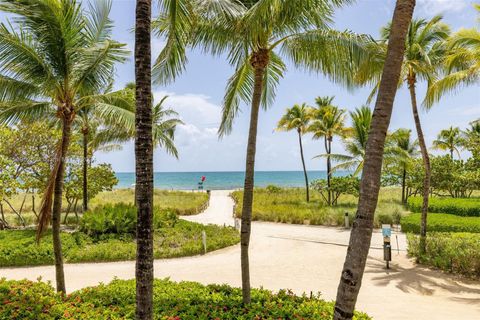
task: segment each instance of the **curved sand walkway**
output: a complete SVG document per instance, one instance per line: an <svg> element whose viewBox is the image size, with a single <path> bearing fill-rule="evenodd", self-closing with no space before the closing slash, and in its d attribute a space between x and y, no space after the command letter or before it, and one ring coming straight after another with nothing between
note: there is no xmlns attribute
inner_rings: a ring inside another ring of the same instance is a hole
<svg viewBox="0 0 480 320"><path fill-rule="evenodd" d="M398 253L394 235L391 270L385 270L381 251L382 238L380 233L375 232L357 305L358 309L366 312L376 319L429 319L433 320L480 319L480 282L463 280L439 272L416 266L406 257L404 235L398 235L400 253ZM250 250L252 286L277 290L283 288L290 288L297 293L320 291L325 299L334 299L349 237L349 231L338 228L319 227L255 222L252 227L251 252ZM238 245L200 256L155 261L155 277L169 277L174 281L189 280L205 283L228 283L235 286L240 286L240 249ZM75 264L65 265L67 290L72 291L83 287L95 285L99 282L107 283L115 277L123 279L130 279L134 277L135 261L126 262ZM185 218L203 223L213 222L219 224L233 225L234 221L232 217L233 201L228 197L229 191L212 191L210 206L203 214ZM45 280L54 281L54 266L44 266L41 267L0 269L0 277L15 279L27 278L34 280L41 276Z"/></svg>

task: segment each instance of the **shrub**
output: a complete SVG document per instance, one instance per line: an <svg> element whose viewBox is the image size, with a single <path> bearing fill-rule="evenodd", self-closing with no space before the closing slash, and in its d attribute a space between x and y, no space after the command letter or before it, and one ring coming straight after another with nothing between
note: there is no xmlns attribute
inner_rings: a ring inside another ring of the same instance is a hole
<svg viewBox="0 0 480 320"><path fill-rule="evenodd" d="M420 255L420 245L419 236L411 234L407 235L408 245L408 253L412 256L416 257L420 263L432 266L443 270L449 272L462 274L467 276L476 277L480 277L480 234L474 233L432 233L427 237L426 244L426 252Z"/></svg>
<svg viewBox="0 0 480 320"><path fill-rule="evenodd" d="M85 213L81 221L80 230L85 233L93 237L98 238L103 235L108 234L130 234L134 235L136 231L137 213L136 207L130 204L118 203L119 204L100 206L97 207L91 211ZM174 226L177 220L177 216L174 210L154 208L154 219L153 223L155 229L166 227Z"/></svg>
<svg viewBox="0 0 480 320"><path fill-rule="evenodd" d="M252 289L252 302L247 308L243 306L242 301L241 290L225 285L210 285L206 286L193 282L183 282L177 283L166 280L155 279L154 284L154 319L164 319L168 320L179 319L186 320L209 319L235 319L239 320L262 319L331 319L333 315L333 302L326 302L317 295L311 297L294 295L289 291L282 290L277 293L261 289ZM133 319L135 314L135 280L114 280L110 284L82 289L62 298L60 294L55 293L50 285L43 283L24 280L20 281L10 281L0 279L0 301L4 301L4 306L0 310L0 319L40 320L45 319ZM370 319L365 313L355 312L353 319L360 320Z"/></svg>
<svg viewBox="0 0 480 320"><path fill-rule="evenodd" d="M282 188L278 186L274 185L269 185L265 188L268 193L278 193L282 191Z"/></svg>
<svg viewBox="0 0 480 320"><path fill-rule="evenodd" d="M480 217L480 198L445 198L433 197L429 199L429 211L433 212L446 213L462 216L469 216ZM416 212L421 212L422 208L422 201L423 201L421 197L412 197L408 199L408 206L411 211Z"/></svg>
<svg viewBox="0 0 480 320"><path fill-rule="evenodd" d="M476 217L462 217L448 214L434 213L429 213L427 217L427 231L432 232L465 232L480 233L480 218ZM420 233L420 229L421 213L415 213L402 218L401 223L402 231L407 232Z"/></svg>

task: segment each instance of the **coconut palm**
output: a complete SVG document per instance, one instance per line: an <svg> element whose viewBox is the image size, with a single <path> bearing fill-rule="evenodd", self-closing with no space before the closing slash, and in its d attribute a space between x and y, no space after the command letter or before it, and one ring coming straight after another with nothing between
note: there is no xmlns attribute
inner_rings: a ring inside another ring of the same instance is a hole
<svg viewBox="0 0 480 320"><path fill-rule="evenodd" d="M319 0L289 1L263 0L205 0L201 1L187 0L169 1L162 2L161 13L155 29L162 36L166 36L166 46L157 59L154 69L154 75L158 83L162 83L173 79L185 68L187 47L200 48L216 56L223 54L227 55L229 63L235 66L235 71L227 85L219 134L223 136L231 132L234 120L239 113L241 101L251 104L250 124L246 156L244 192L242 207L241 242L242 287L243 303L250 303L250 284L248 251L251 228L251 215L253 199L254 169L259 108L271 105L274 99L276 86L287 70L282 58L290 59L293 66L318 72L327 76L335 82L352 86L354 66L369 56L365 44L372 42L370 37L355 34L349 31L339 32L327 27L332 20L334 9L351 1L333 0L328 2Z"/></svg>
<svg viewBox="0 0 480 320"><path fill-rule="evenodd" d="M450 33L449 27L441 21L442 16L435 16L431 20L419 19L411 20L406 40L406 47L402 67L401 80L399 84L406 83L409 89L414 120L423 162L425 170L423 185L423 197L421 231L421 249L424 250L425 239L426 235L428 204L430 187L430 178L431 174L430 165L430 160L423 133L417 105L416 88L416 84L418 80L426 80L429 86L435 81L438 76L439 71L444 61L446 52L446 40ZM375 65L368 71L370 65L366 63L361 73L365 79L375 80L378 85L380 75L378 65L380 67L382 59L378 58L371 64ZM390 34L391 26L389 25L381 29L381 36L384 43L388 41ZM378 56L381 57L384 51L380 50Z"/></svg>
<svg viewBox="0 0 480 320"><path fill-rule="evenodd" d="M301 159L303 167L306 189L306 201L309 202L309 187L308 176L305 164L302 141L302 135L306 133L310 120L310 116L311 108L305 104L299 105L295 105L291 108L287 108L285 113L279 121L277 125L277 130L282 131L286 131L297 130L299 143Z"/></svg>
<svg viewBox="0 0 480 320"><path fill-rule="evenodd" d="M384 70L382 74L367 144L364 166L362 174L358 207L354 224L353 224L346 257L338 287L334 311L334 320L352 320L355 306L360 288L370 246L373 227L374 214L378 200L380 185L383 153L386 136L392 112L393 104L400 78L406 38L409 24L411 20L416 0L397 0L393 16L389 42L384 66Z"/></svg>
<svg viewBox="0 0 480 320"><path fill-rule="evenodd" d="M135 27L135 95L136 99L135 126L136 195L137 213L137 227L136 231L137 239L136 270L136 320L153 320L153 198L153 164L152 99L151 76L151 15L152 5L151 0L137 0L136 4Z"/></svg>
<svg viewBox="0 0 480 320"><path fill-rule="evenodd" d="M343 137L345 133L344 123L345 117L345 110L340 109L332 104L334 97L317 97L316 102L317 108L312 113L312 124L309 126L308 131L313 133L313 138L316 139L324 138L324 144L327 161L327 185L328 189L327 200L328 204L332 205L332 196L330 190L332 172L331 161L332 142L335 135Z"/></svg>
<svg viewBox="0 0 480 320"><path fill-rule="evenodd" d="M480 119L477 120L470 123L470 128L467 128L464 133L463 146L463 147L471 152L474 156L475 157L479 157L478 152L480 152Z"/></svg>
<svg viewBox="0 0 480 320"><path fill-rule="evenodd" d="M390 142L391 140L391 145L386 148L385 153L385 159L395 163L400 166L401 172L402 177L401 179L402 193L401 200L402 198L402 203L406 203L407 199L406 190L406 181L407 173L411 163L411 160L418 155L418 140L412 140L411 133L410 129L399 128L389 136Z"/></svg>
<svg viewBox="0 0 480 320"><path fill-rule="evenodd" d="M349 113L352 120L352 127L345 129L344 140L344 147L348 154L331 154L328 156L335 161L340 163L336 165L332 168L332 172L340 169L349 170L354 170L353 176L357 176L362 170L364 165L368 136L372 120L372 110L367 106L362 106ZM323 157L328 155L319 155Z"/></svg>
<svg viewBox="0 0 480 320"><path fill-rule="evenodd" d="M463 28L458 31L449 37L447 45L448 53L444 62L446 75L429 86L424 102L427 107L431 107L434 103L439 101L442 96L450 92L456 92L459 87L478 84L480 79L480 31L476 28L465 29ZM475 9L480 14L480 4L474 4ZM480 22L480 15L478 20Z"/></svg>
<svg viewBox="0 0 480 320"><path fill-rule="evenodd" d="M460 159L460 153L459 149L463 145L463 141L462 134L459 128L451 126L451 127L447 129L441 130L437 137L433 142L433 148L440 150L444 150L449 151L452 159L455 151Z"/></svg>
<svg viewBox="0 0 480 320"><path fill-rule="evenodd" d="M0 10L16 15L13 24L0 25L0 102L0 118L7 122L14 122L20 119L46 119L55 115L61 123L62 133L57 152L55 164L50 175L42 203L37 236L41 235L51 220L54 249L57 286L58 291L65 292L62 251L60 237L60 219L65 162L72 131L72 124L78 112L87 100L92 103L97 100L97 96L90 96L82 94L88 92L96 92L110 81L111 71L115 63L123 61L127 52L123 49L124 45L108 39L99 40L97 34L104 32L105 20L109 13L110 2L98 1L86 12L76 0L27 0L23 1L1 0Z"/></svg>

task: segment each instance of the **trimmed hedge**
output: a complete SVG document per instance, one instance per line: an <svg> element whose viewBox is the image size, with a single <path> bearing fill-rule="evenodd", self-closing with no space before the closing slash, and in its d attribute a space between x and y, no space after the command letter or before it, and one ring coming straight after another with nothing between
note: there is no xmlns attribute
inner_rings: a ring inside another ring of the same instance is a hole
<svg viewBox="0 0 480 320"><path fill-rule="evenodd" d="M480 234L474 233L433 233L428 235L426 242L426 252L420 255L420 245L419 236L411 234L407 234L408 246L408 251L409 255L416 257L419 262L449 272L462 274L471 277L480 277Z"/></svg>
<svg viewBox="0 0 480 320"><path fill-rule="evenodd" d="M206 286L193 282L183 282L177 283L166 280L154 280L154 319L162 320L233 319L239 320L264 319L333 319L333 302L326 302L318 297L297 296L288 291L282 291L275 293L261 289L252 289L252 303L247 307L243 306L241 290L225 285L210 285ZM55 292L49 284L24 280L20 281L10 281L0 279L0 301L4 302L0 310L0 319L44 320L49 319L80 319L84 320L111 319L134 319L135 313L135 280L114 280L108 285L86 288L63 297ZM360 320L371 319L364 313L356 312L353 319Z"/></svg>
<svg viewBox="0 0 480 320"><path fill-rule="evenodd" d="M462 217L450 214L434 213L429 213L427 217L427 232L463 232L480 233L480 217ZM415 213L401 218L401 223L402 231L406 233L411 232L419 234L420 230L421 213Z"/></svg>
<svg viewBox="0 0 480 320"><path fill-rule="evenodd" d="M480 198L445 198L433 197L429 199L429 211L433 212L442 213L447 213L460 216L480 217ZM423 199L420 197L410 197L408 200L408 208L413 212L421 212Z"/></svg>

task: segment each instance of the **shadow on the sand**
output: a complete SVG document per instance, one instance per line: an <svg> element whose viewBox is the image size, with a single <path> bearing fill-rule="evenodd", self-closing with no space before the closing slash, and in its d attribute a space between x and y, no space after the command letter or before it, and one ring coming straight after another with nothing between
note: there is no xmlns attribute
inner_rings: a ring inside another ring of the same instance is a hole
<svg viewBox="0 0 480 320"><path fill-rule="evenodd" d="M374 274L379 275L372 278L373 283L378 286L387 286L392 282L396 283L396 287L406 293L415 292L425 295L433 295L435 291L440 289L452 293L452 300L469 304L480 304L480 282L473 280L463 279L438 271L429 269L418 265L414 265L410 268L401 267L392 262L390 270L385 268L385 262L381 259L369 256L365 273ZM479 298L469 298L458 296L460 294L476 294Z"/></svg>

